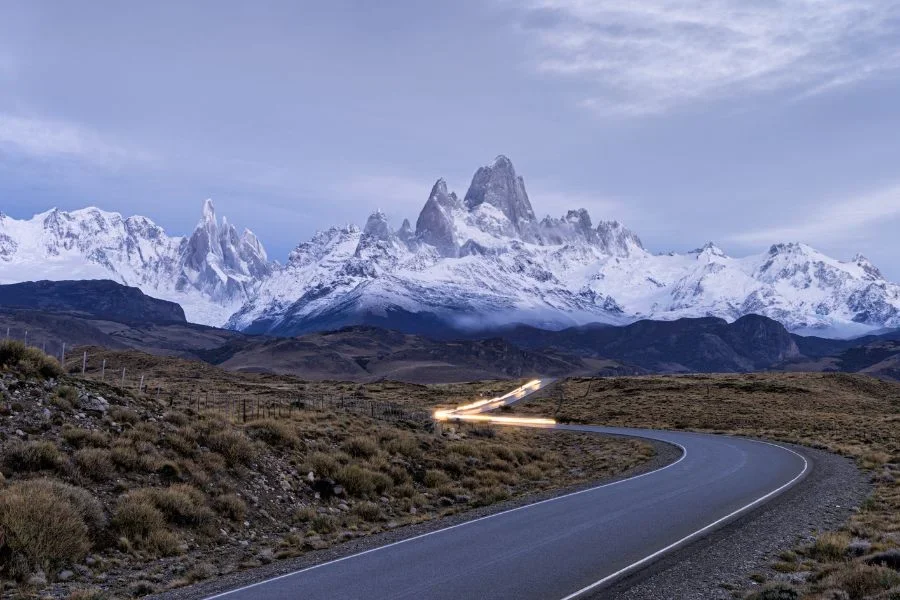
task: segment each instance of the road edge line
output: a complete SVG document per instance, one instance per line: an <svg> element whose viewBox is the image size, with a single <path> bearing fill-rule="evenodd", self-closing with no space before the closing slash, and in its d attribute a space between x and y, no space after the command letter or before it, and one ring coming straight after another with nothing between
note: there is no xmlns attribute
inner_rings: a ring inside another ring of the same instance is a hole
<svg viewBox="0 0 900 600"><path fill-rule="evenodd" d="M604 484L554 497L488 515L443 528L421 534L384 545L280 575L210 596L204 596L204 600L213 600L276 581L284 579L316 569L334 564L437 534L452 530L482 521L556 501L591 492L648 476L662 471L681 463L687 456L687 449L676 442L656 440L678 447L682 453L678 460L648 472Z"/></svg>
<svg viewBox="0 0 900 600"><path fill-rule="evenodd" d="M801 458L804 464L803 470L791 480L781 486L748 504L691 533L677 541L577 591L562 598L561 600L573 600L641 567L686 543L710 531L721 524L750 510L783 491L789 488L805 476L809 469L809 462L805 456L795 450L770 442L748 438L741 438L749 441L769 445L787 451Z"/></svg>

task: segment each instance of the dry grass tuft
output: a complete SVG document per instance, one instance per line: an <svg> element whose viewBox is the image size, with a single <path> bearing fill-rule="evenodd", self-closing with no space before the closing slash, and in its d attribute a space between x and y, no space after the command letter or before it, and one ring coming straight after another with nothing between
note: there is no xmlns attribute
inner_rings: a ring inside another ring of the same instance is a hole
<svg viewBox="0 0 900 600"><path fill-rule="evenodd" d="M73 455L75 464L83 475L91 479L98 481L104 481L112 478L115 468L111 458L111 454L107 449L91 448L85 448L76 451Z"/></svg>
<svg viewBox="0 0 900 600"><path fill-rule="evenodd" d="M5 542L13 556L15 562L32 569L40 568L49 569L83 558L91 546L91 532L100 529L104 519L99 503L86 491L55 481L41 479L14 483L0 491L0 526L5 535Z"/></svg>
<svg viewBox="0 0 900 600"><path fill-rule="evenodd" d="M58 469L64 462L63 457L55 444L50 441L34 441L24 442L17 440L8 446L3 460L6 467L14 472L29 472Z"/></svg>
<svg viewBox="0 0 900 600"><path fill-rule="evenodd" d="M224 430L206 436L205 441L206 445L212 450L220 454L225 460L229 466L234 467L240 465L249 465L256 457L257 453L250 439L242 433L231 430Z"/></svg>
<svg viewBox="0 0 900 600"><path fill-rule="evenodd" d="M38 349L27 346L21 342L13 340L6 340L0 343L0 370L12 370L24 376L47 378L60 378L63 374L63 370L57 360L47 355Z"/></svg>
<svg viewBox="0 0 900 600"><path fill-rule="evenodd" d="M277 447L296 448L300 446L300 441L294 428L287 423L269 418L250 422L245 426L245 430L251 438L263 441L270 446Z"/></svg>

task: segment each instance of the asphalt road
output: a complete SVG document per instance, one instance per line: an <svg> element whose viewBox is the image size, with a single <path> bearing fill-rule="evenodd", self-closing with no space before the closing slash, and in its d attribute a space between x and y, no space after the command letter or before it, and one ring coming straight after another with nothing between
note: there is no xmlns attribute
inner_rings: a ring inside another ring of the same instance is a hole
<svg viewBox="0 0 900 600"><path fill-rule="evenodd" d="M764 442L693 433L582 426L557 426L556 428L653 438L681 446L683 453L678 461L650 473L485 517L214 596L231 600L396 599L478 599L561 600L592 594L626 574L649 565L656 558L710 532L768 500L800 480L808 472L807 461L797 452Z"/></svg>

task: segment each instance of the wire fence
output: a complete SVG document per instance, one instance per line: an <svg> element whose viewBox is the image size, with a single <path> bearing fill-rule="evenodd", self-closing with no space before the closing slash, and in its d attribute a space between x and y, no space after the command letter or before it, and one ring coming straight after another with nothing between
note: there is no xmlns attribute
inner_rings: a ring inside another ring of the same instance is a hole
<svg viewBox="0 0 900 600"><path fill-rule="evenodd" d="M408 423L415 426L431 427L433 422L429 412L382 400L373 400L357 394L313 392L305 389L303 383L278 387L261 387L257 390L225 391L204 388L203 384L175 383L150 369L142 371L90 353L82 347L74 347L41 335L32 335L29 341L29 330L6 328L6 339L18 339L27 345L40 348L46 353L57 358L69 376L111 385L118 393L144 399L151 399L169 408L218 414L233 422L246 422L263 418L288 418L309 411L340 411L367 416L374 419Z"/></svg>

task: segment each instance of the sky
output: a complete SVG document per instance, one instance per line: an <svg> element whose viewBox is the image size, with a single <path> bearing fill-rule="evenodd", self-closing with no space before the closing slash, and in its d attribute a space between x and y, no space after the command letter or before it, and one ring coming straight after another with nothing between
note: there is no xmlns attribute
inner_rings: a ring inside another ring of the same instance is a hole
<svg viewBox="0 0 900 600"><path fill-rule="evenodd" d="M283 261L290 249L320 229L349 222L362 225L373 210L383 209L397 227L405 217L414 222L436 178L443 177L462 196L475 170L501 152L512 159L540 216L586 207L594 220L618 219L635 231L652 251L686 251L712 240L734 257L763 251L774 242L802 241L843 260L864 253L890 278L900 282L900 26L900 0L432 0L237 2L63 2L7 0L0 5L0 211L19 219L55 207L72 209L89 206L148 216L174 234L188 234L199 218L203 199L212 197L220 215L259 234L272 257Z"/></svg>

